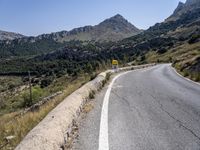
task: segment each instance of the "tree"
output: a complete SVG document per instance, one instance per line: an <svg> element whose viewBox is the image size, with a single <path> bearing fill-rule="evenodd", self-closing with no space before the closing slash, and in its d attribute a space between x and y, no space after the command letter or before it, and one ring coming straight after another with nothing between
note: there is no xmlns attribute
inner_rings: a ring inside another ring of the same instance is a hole
<svg viewBox="0 0 200 150"><path fill-rule="evenodd" d="M87 63L86 68L85 72L86 71L88 73L92 73L93 72L93 68L91 64L89 63Z"/></svg>

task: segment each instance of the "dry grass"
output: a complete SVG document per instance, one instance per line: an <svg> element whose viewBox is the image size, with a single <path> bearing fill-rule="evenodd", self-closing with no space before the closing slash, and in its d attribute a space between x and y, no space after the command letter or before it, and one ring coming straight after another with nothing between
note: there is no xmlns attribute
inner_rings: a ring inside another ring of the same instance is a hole
<svg viewBox="0 0 200 150"><path fill-rule="evenodd" d="M94 107L94 106L93 102L89 102L85 104L83 108L83 112L85 113L89 113Z"/></svg>
<svg viewBox="0 0 200 150"><path fill-rule="evenodd" d="M191 45L187 43L184 44L176 47L167 51L166 53L160 55L154 51L150 51L150 52L146 54L146 58L147 62L151 63L153 62L157 62L159 60L161 62L166 62L175 61L180 61L184 63L184 61L191 60L200 55L200 41L199 43L193 44Z"/></svg>
<svg viewBox="0 0 200 150"><path fill-rule="evenodd" d="M187 69L192 67L190 66L194 66L200 56L200 42L193 44L184 43L186 44L181 45L169 50L165 53L160 55L154 51L150 51L150 52L146 54L146 58L147 62L151 63L156 62L170 62L174 63L174 67L176 68L178 72L184 76L189 78L195 81L200 81L200 72L194 70L194 71L189 70L191 69ZM188 68L185 67L188 66Z"/></svg>
<svg viewBox="0 0 200 150"><path fill-rule="evenodd" d="M23 84L22 79L21 77L13 76L0 76L0 92L3 92L9 89L12 90L10 89L14 89L14 88L19 86Z"/></svg>
<svg viewBox="0 0 200 150"><path fill-rule="evenodd" d="M9 141L9 142L3 149L2 147L3 150L10 149L14 149L19 142L24 138L26 134L42 120L50 111L54 108L67 96L77 89L91 78L87 77L81 77L83 78L79 78L73 81L63 90L63 94L60 95L56 97L52 100L40 107L40 109L34 112L29 112L22 116L19 116L15 117L17 113L17 112L4 115L0 117L0 147L6 143L6 142L5 138L8 136L15 136L15 138Z"/></svg>

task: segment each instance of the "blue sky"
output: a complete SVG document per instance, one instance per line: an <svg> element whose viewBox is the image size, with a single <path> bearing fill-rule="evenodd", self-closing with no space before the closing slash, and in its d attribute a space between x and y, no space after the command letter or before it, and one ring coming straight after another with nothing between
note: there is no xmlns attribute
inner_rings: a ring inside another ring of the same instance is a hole
<svg viewBox="0 0 200 150"><path fill-rule="evenodd" d="M154 25L155 23L160 22L167 18L174 10L177 6L179 1L185 2L185 0L0 0L0 30L11 31L21 33L27 35L36 35L64 30L70 30L77 27L88 25L95 25L99 23L105 19L113 16L116 14L120 14L123 16L133 24L139 28L146 29L150 26Z"/></svg>

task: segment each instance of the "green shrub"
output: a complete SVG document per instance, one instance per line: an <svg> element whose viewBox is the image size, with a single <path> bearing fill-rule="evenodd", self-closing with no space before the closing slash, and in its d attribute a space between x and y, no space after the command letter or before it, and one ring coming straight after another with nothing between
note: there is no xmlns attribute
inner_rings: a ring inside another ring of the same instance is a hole
<svg viewBox="0 0 200 150"><path fill-rule="evenodd" d="M0 109L4 108L5 106L5 101L4 100L0 98Z"/></svg>
<svg viewBox="0 0 200 150"><path fill-rule="evenodd" d="M183 76L185 77L189 76L189 75L188 71L184 70L183 71Z"/></svg>
<svg viewBox="0 0 200 150"><path fill-rule="evenodd" d="M198 40L200 37L200 35L199 34L196 34L192 35L193 36L189 39L188 43L190 44L193 44L197 42L198 42Z"/></svg>
<svg viewBox="0 0 200 150"><path fill-rule="evenodd" d="M32 100L30 97L30 93L31 92L27 91L22 94L23 99L23 103L22 106L25 107L29 107L34 104L40 100L43 94L43 90L38 86L36 86L32 88Z"/></svg>
<svg viewBox="0 0 200 150"><path fill-rule="evenodd" d="M157 52L160 54L162 54L168 51L167 50L166 48L160 48Z"/></svg>
<svg viewBox="0 0 200 150"><path fill-rule="evenodd" d="M194 73L193 75L193 79L197 82L199 82L200 80L200 73Z"/></svg>
<svg viewBox="0 0 200 150"><path fill-rule="evenodd" d="M43 79L41 82L40 87L43 88L44 88L48 86L52 83L52 80L48 78L47 79Z"/></svg>
<svg viewBox="0 0 200 150"><path fill-rule="evenodd" d="M96 73L92 73L90 76L90 81L96 78L98 74Z"/></svg>

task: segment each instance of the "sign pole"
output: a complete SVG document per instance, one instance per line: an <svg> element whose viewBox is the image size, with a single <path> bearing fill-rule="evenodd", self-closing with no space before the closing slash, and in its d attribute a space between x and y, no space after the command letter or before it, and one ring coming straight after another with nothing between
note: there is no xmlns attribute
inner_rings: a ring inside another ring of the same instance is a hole
<svg viewBox="0 0 200 150"><path fill-rule="evenodd" d="M32 91L31 80L30 71L28 71L29 81L29 86L30 98L31 103L32 101Z"/></svg>

